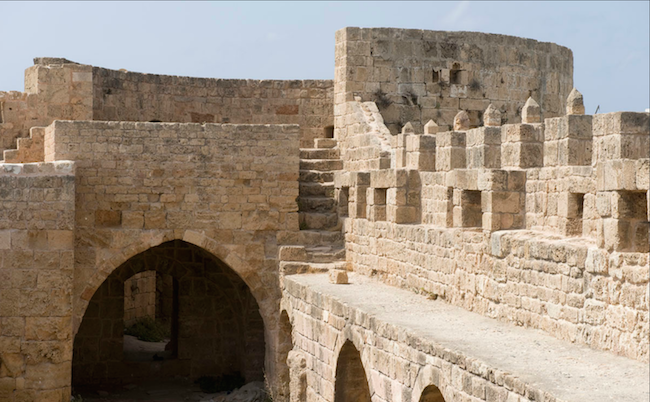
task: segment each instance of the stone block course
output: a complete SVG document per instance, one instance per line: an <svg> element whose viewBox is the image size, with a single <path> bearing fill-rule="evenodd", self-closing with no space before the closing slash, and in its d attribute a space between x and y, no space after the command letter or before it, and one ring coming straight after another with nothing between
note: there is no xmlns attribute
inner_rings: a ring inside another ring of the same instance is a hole
<svg viewBox="0 0 650 402"><path fill-rule="evenodd" d="M0 93L0 142L5 160L0 165L0 400L69 401L72 369L78 382L121 384L159 367L159 378L210 375L237 366L250 381L266 375L277 400L329 402L353 395L379 401L419 401L422 395L438 400L555 401L648 399L636 369L648 362L648 270L650 123L647 113L622 112L585 116L582 96L572 85L572 51L557 45L498 35L411 30L346 28L335 33L335 80L227 80L164 76L103 69L59 59L39 58L26 72L25 92ZM156 310L155 279L158 274L177 280L179 314L172 347L175 360L132 364L123 360L123 325ZM588 362L613 361L608 376ZM480 321L487 332L471 341L473 324ZM526 352L541 347L532 338L551 348L533 359ZM449 320L421 315L433 306ZM471 316L464 330L454 320ZM521 342L500 345L517 333ZM565 368L573 370L570 378L556 375Z"/></svg>

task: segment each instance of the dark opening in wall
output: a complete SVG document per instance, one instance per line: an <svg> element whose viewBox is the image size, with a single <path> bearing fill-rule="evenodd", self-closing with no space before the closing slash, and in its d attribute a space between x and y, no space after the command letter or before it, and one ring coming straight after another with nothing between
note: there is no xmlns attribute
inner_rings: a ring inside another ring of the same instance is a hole
<svg viewBox="0 0 650 402"><path fill-rule="evenodd" d="M324 128L324 138L334 138L334 126L328 126Z"/></svg>
<svg viewBox="0 0 650 402"><path fill-rule="evenodd" d="M461 74L462 70L460 69L460 65L456 63L455 62L450 72L450 83L453 84L461 84Z"/></svg>
<svg viewBox="0 0 650 402"><path fill-rule="evenodd" d="M650 252L650 242L649 236L650 226L648 212L648 200L646 191L620 191L618 194L618 223L621 240L621 249L637 252Z"/></svg>
<svg viewBox="0 0 650 402"><path fill-rule="evenodd" d="M567 213L566 232L568 236L582 236L583 230L584 199L584 193L570 193L568 198Z"/></svg>
<svg viewBox="0 0 650 402"><path fill-rule="evenodd" d="M177 357L178 321L178 284L171 275L158 273L151 270L136 274L124 282L124 335L123 352L125 361L159 361L171 359Z"/></svg>
<svg viewBox="0 0 650 402"><path fill-rule="evenodd" d="M434 385L428 385L423 391L420 398L419 402L445 402L444 398L439 388Z"/></svg>
<svg viewBox="0 0 650 402"><path fill-rule="evenodd" d="M440 73L437 71L433 70L432 75L432 81L435 83L440 81Z"/></svg>
<svg viewBox="0 0 650 402"><path fill-rule="evenodd" d="M97 289L90 301L74 340L72 360L72 385L82 396L96 394L97 390L118 386L128 383L159 382L164 383L180 377L193 381L203 376L241 378L247 382L264 380L265 342L264 324L255 298L242 278L230 267L204 249L179 240L174 240L151 248L130 258L112 272ZM149 307L148 318L168 326L170 333L162 351L157 350L146 359L129 359L125 344L125 318L134 318L124 313L131 306L124 300L133 294L141 295L139 306L160 306L158 315ZM143 279L143 283L133 283L134 276ZM173 358L162 353L171 350Z"/></svg>
<svg viewBox="0 0 650 402"><path fill-rule="evenodd" d="M482 222L481 195L481 191L475 190L462 190L461 195L462 223L462 227L482 227Z"/></svg>
<svg viewBox="0 0 650 402"><path fill-rule="evenodd" d="M346 341L341 350L337 361L335 377L335 389L334 402L370 402L371 398L367 379L359 351L357 350L350 340Z"/></svg>

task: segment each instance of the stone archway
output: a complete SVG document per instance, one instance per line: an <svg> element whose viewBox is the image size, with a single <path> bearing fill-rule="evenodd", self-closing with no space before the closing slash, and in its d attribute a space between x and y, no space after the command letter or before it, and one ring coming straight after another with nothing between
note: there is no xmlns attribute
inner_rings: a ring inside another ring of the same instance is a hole
<svg viewBox="0 0 650 402"><path fill-rule="evenodd" d="M335 402L370 402L371 400L369 387L366 375L359 352L354 345L349 339L344 344L339 353L336 369L335 386Z"/></svg>
<svg viewBox="0 0 650 402"><path fill-rule="evenodd" d="M442 393L438 387L432 384L424 389L420 397L419 402L445 402L445 400Z"/></svg>
<svg viewBox="0 0 650 402"><path fill-rule="evenodd" d="M172 240L153 247L132 257L115 269L98 288L90 300L74 342L73 367L73 385L86 384L120 384L154 378L160 379L178 376L194 379L203 376L215 376L239 374L247 381L260 381L264 380L265 328L256 299L247 285L238 274L222 261L200 247L181 240ZM153 271L173 277L178 286L177 349L175 359L149 362L124 361L122 352L124 309L124 282L135 275L147 271Z"/></svg>

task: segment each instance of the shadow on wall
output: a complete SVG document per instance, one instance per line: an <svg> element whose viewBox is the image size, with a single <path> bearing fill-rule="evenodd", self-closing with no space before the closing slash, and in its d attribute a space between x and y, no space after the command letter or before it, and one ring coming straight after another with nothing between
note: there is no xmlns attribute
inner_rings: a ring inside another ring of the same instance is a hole
<svg viewBox="0 0 650 402"><path fill-rule="evenodd" d="M370 402L371 400L366 374L362 364L360 353L349 339L343 346L340 352L337 363L335 385L335 402Z"/></svg>
<svg viewBox="0 0 650 402"><path fill-rule="evenodd" d="M202 376L242 375L247 382L263 380L265 348L264 327L257 303L244 281L228 266L201 248L176 239L152 248L133 257L114 271L99 288L91 300L74 341L73 368L73 387L85 387L92 385L113 385L150 380L162 380L179 376L194 380ZM125 282L137 274L153 270L159 275L174 279L167 300L161 300L162 305L171 303L170 337L171 353L152 355L152 359L129 359L124 347Z"/></svg>

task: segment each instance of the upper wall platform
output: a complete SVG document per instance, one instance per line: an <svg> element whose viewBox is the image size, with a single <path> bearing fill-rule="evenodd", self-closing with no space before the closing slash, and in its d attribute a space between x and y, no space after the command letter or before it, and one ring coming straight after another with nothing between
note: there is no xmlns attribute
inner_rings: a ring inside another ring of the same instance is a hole
<svg viewBox="0 0 650 402"><path fill-rule="evenodd" d="M93 67L93 119L116 121L147 121L250 124L299 124L301 128L301 144L304 148L313 146L313 139L323 137L325 128L333 125L333 82L329 80L265 80L197 78L137 73Z"/></svg>
<svg viewBox="0 0 650 402"><path fill-rule="evenodd" d="M573 57L570 49L555 44L509 36L469 32L454 32L385 28L345 28L336 32L335 106L360 96L362 101L376 102L387 126L393 134L398 133L403 125L410 121L418 131L431 118L440 126L451 125L458 110L468 111L473 127L482 125L482 113L490 103L501 110L504 123L521 123L520 109L530 95L538 100L545 118L563 115L566 99L573 86Z"/></svg>
<svg viewBox="0 0 650 402"><path fill-rule="evenodd" d="M197 78L137 73L123 70L117 71L75 63L61 58L36 58L33 66L25 70L25 92L0 92L0 150L16 148L16 139L27 137L32 127L49 125L53 120L83 120L200 123L265 124L300 124L300 141L302 147L313 147L313 139L323 137L329 127L333 127L333 80L253 80Z"/></svg>

